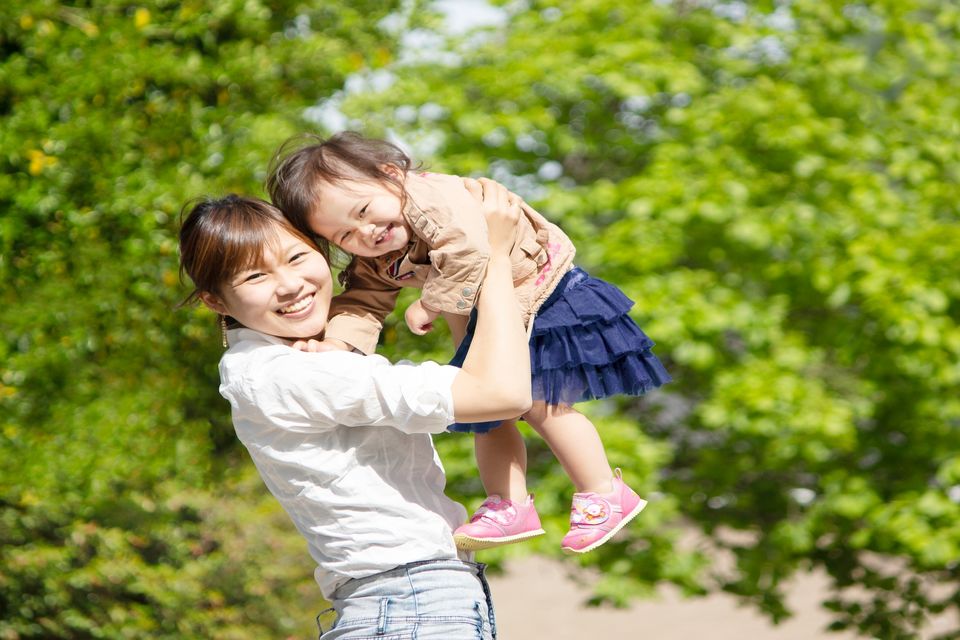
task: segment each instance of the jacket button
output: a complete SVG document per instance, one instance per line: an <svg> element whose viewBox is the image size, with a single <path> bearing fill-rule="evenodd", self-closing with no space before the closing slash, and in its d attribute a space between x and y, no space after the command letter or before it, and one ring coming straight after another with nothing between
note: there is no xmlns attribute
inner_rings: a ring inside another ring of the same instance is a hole
<svg viewBox="0 0 960 640"><path fill-rule="evenodd" d="M461 292L461 293L464 297L468 297L472 295L474 290L470 287L464 287Z"/></svg>
<svg viewBox="0 0 960 640"><path fill-rule="evenodd" d="M458 309L465 309L468 305L465 301L461 300L459 300L456 305Z"/></svg>

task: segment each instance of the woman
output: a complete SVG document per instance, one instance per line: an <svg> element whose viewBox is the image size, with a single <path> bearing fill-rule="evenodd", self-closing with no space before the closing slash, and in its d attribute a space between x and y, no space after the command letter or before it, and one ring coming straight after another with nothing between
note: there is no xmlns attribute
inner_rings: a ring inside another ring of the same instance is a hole
<svg viewBox="0 0 960 640"><path fill-rule="evenodd" d="M519 203L501 185L483 180L466 182L488 222L491 252L479 301L479 320L471 349L461 367L406 363L392 364L379 356L339 351L310 352L311 338L324 334L333 287L329 266L310 240L291 226L277 209L263 201L235 196L200 202L187 215L180 233L181 268L196 286L189 299L197 299L237 327L225 332L230 346L220 362L221 394L230 401L235 429L271 492L276 496L308 543L322 592L337 612L337 622L323 640L375 637L437 639L496 638L493 609L482 566L459 560L451 532L465 519L465 510L443 494L445 478L429 434L442 432L453 422L503 419L524 413L531 405L527 340L514 296L509 255L520 210ZM506 307L517 313L491 312Z"/></svg>

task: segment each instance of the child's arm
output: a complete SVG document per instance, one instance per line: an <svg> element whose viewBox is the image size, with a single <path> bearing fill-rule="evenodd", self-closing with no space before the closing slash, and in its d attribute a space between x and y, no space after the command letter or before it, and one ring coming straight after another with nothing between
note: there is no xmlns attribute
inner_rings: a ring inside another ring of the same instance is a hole
<svg viewBox="0 0 960 640"><path fill-rule="evenodd" d="M433 329L433 323L440 314L440 312L429 308L419 299L409 305L405 313L405 320L407 325L411 332L417 335L424 335Z"/></svg>
<svg viewBox="0 0 960 640"><path fill-rule="evenodd" d="M469 320L469 316L464 316L452 314L442 314L447 324L455 347L459 347L465 336Z"/></svg>
<svg viewBox="0 0 960 640"><path fill-rule="evenodd" d="M348 269L347 274L346 290L331 299L330 318L324 336L326 340L338 340L346 344L349 349L355 348L367 354L374 354L384 319L394 308L401 289L379 275L374 265L369 261L357 258Z"/></svg>

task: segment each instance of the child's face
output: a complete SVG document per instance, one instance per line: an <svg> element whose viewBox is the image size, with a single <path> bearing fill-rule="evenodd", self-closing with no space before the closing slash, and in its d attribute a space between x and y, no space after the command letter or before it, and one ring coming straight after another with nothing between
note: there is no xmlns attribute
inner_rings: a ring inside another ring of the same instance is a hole
<svg viewBox="0 0 960 640"><path fill-rule="evenodd" d="M215 311L231 316L245 326L274 336L290 338L307 338L319 335L326 326L332 292L332 280L328 264L321 254L299 238L280 228L276 243L266 247L259 265L237 273L222 285L220 295L205 293L200 296L206 305Z"/></svg>
<svg viewBox="0 0 960 640"><path fill-rule="evenodd" d="M406 247L411 237L411 231L402 215L400 195L388 186L377 182L364 180L343 180L335 184L325 183L321 186L319 201L309 216L309 227L317 234L351 254L363 257L375 257Z"/></svg>

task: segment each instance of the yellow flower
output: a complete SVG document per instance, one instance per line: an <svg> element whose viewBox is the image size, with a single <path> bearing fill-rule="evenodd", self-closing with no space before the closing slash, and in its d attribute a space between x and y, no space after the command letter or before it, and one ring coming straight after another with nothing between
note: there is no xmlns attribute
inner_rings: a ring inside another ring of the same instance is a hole
<svg viewBox="0 0 960 640"><path fill-rule="evenodd" d="M137 29L142 29L150 23L151 19L151 15L149 10L141 7L136 10L134 16L134 24Z"/></svg>
<svg viewBox="0 0 960 640"><path fill-rule="evenodd" d="M47 167L56 165L58 161L55 157L48 156L42 151L38 149L32 149L27 152L27 156L29 161L28 171L31 175L36 176L40 174Z"/></svg>

